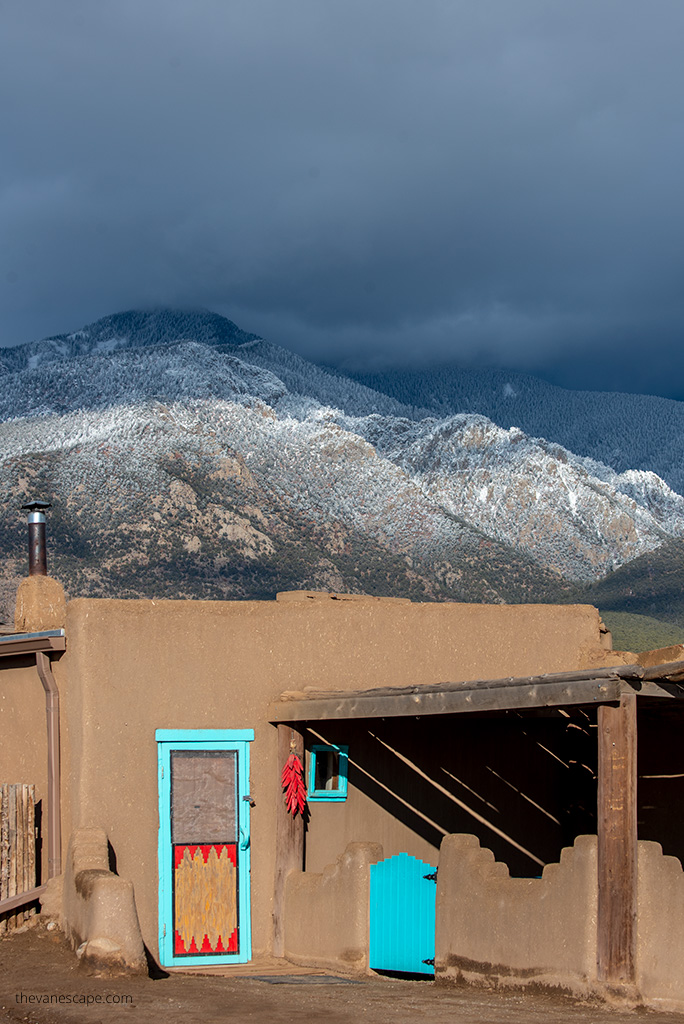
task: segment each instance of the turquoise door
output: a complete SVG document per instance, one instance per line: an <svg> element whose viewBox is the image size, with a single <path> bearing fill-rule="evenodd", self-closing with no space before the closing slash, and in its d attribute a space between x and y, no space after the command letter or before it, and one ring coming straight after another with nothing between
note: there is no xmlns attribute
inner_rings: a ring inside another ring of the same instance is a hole
<svg viewBox="0 0 684 1024"><path fill-rule="evenodd" d="M198 966L248 962L251 958L249 744L254 738L253 730L158 730L159 824L159 953L162 966Z"/></svg>
<svg viewBox="0 0 684 1024"><path fill-rule="evenodd" d="M434 975L436 885L436 868L405 853L394 856L370 866L370 949L369 964L372 969L417 974Z"/></svg>

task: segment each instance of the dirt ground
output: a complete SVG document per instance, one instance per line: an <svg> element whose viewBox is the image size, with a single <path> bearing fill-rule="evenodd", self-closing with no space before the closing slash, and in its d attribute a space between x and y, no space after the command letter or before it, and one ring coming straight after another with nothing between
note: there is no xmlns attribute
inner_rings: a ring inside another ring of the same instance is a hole
<svg viewBox="0 0 684 1024"><path fill-rule="evenodd" d="M438 1024L598 1024L684 1024L684 1015L640 1010L617 1010L547 995L491 992L470 988L448 988L427 982L380 978L358 981L317 975L277 976L265 981L251 976L242 978L175 974L154 980L150 978L104 978L87 975L60 933L39 926L0 941L0 1024L139 1024L163 1021L173 1024L210 1024L215 1021L266 1024L415 1024L418 1020Z"/></svg>

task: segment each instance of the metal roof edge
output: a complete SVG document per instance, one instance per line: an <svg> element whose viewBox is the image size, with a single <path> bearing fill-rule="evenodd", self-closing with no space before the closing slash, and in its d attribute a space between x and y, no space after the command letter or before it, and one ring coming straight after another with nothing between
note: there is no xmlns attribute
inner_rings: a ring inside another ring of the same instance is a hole
<svg viewBox="0 0 684 1024"><path fill-rule="evenodd" d="M0 659L30 655L41 653L62 652L66 650L66 638L64 629L58 629L33 633L11 634L0 637Z"/></svg>
<svg viewBox="0 0 684 1024"><path fill-rule="evenodd" d="M56 630L51 630L28 633L15 633L5 634L0 636L0 644L15 641L26 641L57 637L65 637L65 629L58 629Z"/></svg>

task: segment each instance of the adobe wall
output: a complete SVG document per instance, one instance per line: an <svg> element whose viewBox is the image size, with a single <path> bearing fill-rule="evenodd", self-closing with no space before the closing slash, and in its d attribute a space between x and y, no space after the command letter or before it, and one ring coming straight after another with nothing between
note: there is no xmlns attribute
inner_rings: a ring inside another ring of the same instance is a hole
<svg viewBox="0 0 684 1024"><path fill-rule="evenodd" d="M52 880L51 888L61 881L61 905L58 916L61 927L84 966L109 973L147 973L147 967L137 914L133 887L129 881L111 872L109 862L108 839L105 832L98 828L76 829L69 839L61 878ZM45 901L41 900L43 914L50 912L52 902L50 893Z"/></svg>
<svg viewBox="0 0 684 1024"><path fill-rule="evenodd" d="M384 858L380 844L356 842L348 845L345 851L319 873L293 872L287 877L285 897L285 956L296 963L335 970L361 972L368 971L369 939L370 865Z"/></svg>
<svg viewBox="0 0 684 1024"><path fill-rule="evenodd" d="M590 992L596 980L597 864L595 836L579 836L573 847L563 850L559 863L547 864L540 878L511 878L506 865L500 862L471 835L447 835L441 846L437 887L437 909L435 971L437 980L473 982L492 986L527 985L533 984L561 988L578 994Z"/></svg>
<svg viewBox="0 0 684 1024"><path fill-rule="evenodd" d="M0 783L34 783L36 787L36 799L44 799L46 788L46 723L44 691L37 673L35 657L6 658L0 678Z"/></svg>
<svg viewBox="0 0 684 1024"><path fill-rule="evenodd" d="M436 901L436 980L446 983L470 983L492 987L543 987L563 990L578 995L601 994L596 968L597 944L597 836L579 835L573 847L562 850L559 862L546 865L540 878L511 878L507 868L471 834L456 834L445 837L440 849ZM338 970L365 970L368 962L369 867L388 853L377 844L353 843L320 873L291 873L286 888L286 956L296 962ZM664 856L658 843L638 842L637 992L645 1004L680 1011L684 1006L684 972L680 956L684 943L684 873L679 859Z"/></svg>
<svg viewBox="0 0 684 1024"><path fill-rule="evenodd" d="M153 955L157 956L157 839L158 817L156 729L255 729L255 742L251 745L253 949L257 951L270 948L276 800L281 800L275 728L267 722L267 704L284 690L361 688L531 674L578 668L617 658L601 648L598 612L589 606L482 606L447 604L416 604L388 599L332 599L325 596L288 595L275 602L136 601L80 599L69 602L67 613L67 652L61 660L58 681L62 696L64 836L74 827L104 827L115 851L117 871L134 884L142 934ZM348 820L330 862L352 840L373 839L359 831L359 822ZM375 809L376 818L393 817L392 809Z"/></svg>
<svg viewBox="0 0 684 1024"><path fill-rule="evenodd" d="M490 850L481 847L475 835L447 835L440 850L436 910L436 979L445 982L465 982L494 987L539 986L562 989L578 995L601 993L596 971L597 884L596 835L579 836L573 847L563 850L559 863L547 864L540 879L511 878L505 864L495 860ZM684 871L678 858L663 855L659 843L638 841L636 991L645 1004L670 1010L684 1010L684 971L681 954L684 944Z"/></svg>
<svg viewBox="0 0 684 1024"><path fill-rule="evenodd" d="M681 863L676 857L663 856L660 844L641 840L638 845L637 987L646 1002L667 1009L684 1010L684 966L682 962L682 951L684 947L684 874Z"/></svg>
<svg viewBox="0 0 684 1024"><path fill-rule="evenodd" d="M277 667L282 673L280 690L366 688L410 685L423 682L454 682L561 671L628 662L622 653L604 649L598 609L588 605L486 605L447 603L412 603L408 600L339 595L296 593L279 594L276 602L247 602L270 628L287 630L296 622L297 634L289 636L289 654ZM326 670L324 675L319 671L323 660Z"/></svg>
<svg viewBox="0 0 684 1024"><path fill-rule="evenodd" d="M40 852L40 880L45 881L47 874L47 747L45 695L36 667L35 657L4 658L0 664L0 762L0 783L26 783L35 785L38 815L44 840ZM55 674L60 671L55 662Z"/></svg>

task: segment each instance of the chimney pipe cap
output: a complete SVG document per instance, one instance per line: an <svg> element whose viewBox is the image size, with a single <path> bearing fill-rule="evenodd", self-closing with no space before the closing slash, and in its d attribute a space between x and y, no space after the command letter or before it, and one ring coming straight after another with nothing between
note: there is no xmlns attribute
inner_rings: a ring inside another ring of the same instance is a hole
<svg viewBox="0 0 684 1024"><path fill-rule="evenodd" d="M52 507L51 503L37 500L34 500L21 506L21 509L31 512L42 512Z"/></svg>

